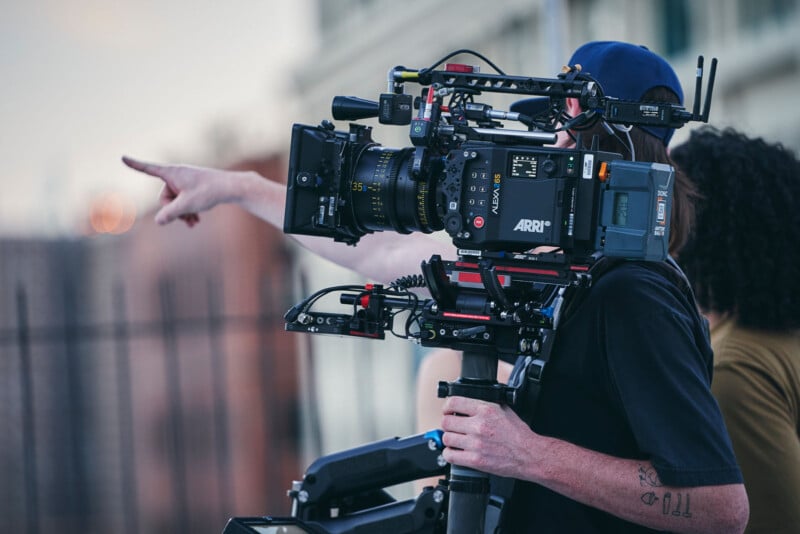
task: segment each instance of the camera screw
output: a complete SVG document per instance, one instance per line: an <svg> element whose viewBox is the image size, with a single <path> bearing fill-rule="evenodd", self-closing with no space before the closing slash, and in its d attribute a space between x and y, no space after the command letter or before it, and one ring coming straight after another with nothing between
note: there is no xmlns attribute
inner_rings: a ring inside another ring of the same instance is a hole
<svg viewBox="0 0 800 534"><path fill-rule="evenodd" d="M430 440L428 440L428 446L429 450L436 450L438 449L438 445L436 441L432 439Z"/></svg>
<svg viewBox="0 0 800 534"><path fill-rule="evenodd" d="M309 493L305 490L301 490L303 491L298 492L297 497L298 501L302 503L304 503L308 502L309 498Z"/></svg>
<svg viewBox="0 0 800 534"><path fill-rule="evenodd" d="M433 494L433 498L434 502L439 503L441 503L444 499L444 492L441 490L436 489Z"/></svg>
<svg viewBox="0 0 800 534"><path fill-rule="evenodd" d="M439 467L445 467L443 466L447 465L447 461L444 459L442 455L439 455L437 458L437 465L441 466Z"/></svg>
<svg viewBox="0 0 800 534"><path fill-rule="evenodd" d="M298 186L304 187L312 185L312 178L310 174L306 172L302 172L297 174L296 178L296 182Z"/></svg>

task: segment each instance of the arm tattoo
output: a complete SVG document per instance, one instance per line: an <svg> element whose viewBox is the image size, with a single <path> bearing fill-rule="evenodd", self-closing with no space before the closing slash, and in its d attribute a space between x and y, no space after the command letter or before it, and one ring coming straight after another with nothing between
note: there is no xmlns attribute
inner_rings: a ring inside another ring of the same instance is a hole
<svg viewBox="0 0 800 534"><path fill-rule="evenodd" d="M655 469L650 466L640 466L638 474L639 474L640 485L643 486L658 487L662 486L662 484Z"/></svg>
<svg viewBox="0 0 800 534"><path fill-rule="evenodd" d="M661 500L663 515L681 516L685 518L691 518L692 516L690 509L690 495L688 492L684 493L675 493L673 503L673 493L668 491L664 493L661 497L654 491L649 491L642 494L640 498L643 503L648 506L654 505L657 501ZM663 486L656 472L652 467L644 466L640 466L638 474L641 486L656 488Z"/></svg>

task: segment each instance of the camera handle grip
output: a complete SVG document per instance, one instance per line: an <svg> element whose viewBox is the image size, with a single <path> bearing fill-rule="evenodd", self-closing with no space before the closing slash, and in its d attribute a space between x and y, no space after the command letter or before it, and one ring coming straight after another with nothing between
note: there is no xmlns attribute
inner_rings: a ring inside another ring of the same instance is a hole
<svg viewBox="0 0 800 534"><path fill-rule="evenodd" d="M449 487L449 496L447 530L447 534L484 534L486 526L486 510L489 503L489 475L472 469L451 464ZM484 388L495 389L497 370L497 356L488 350L465 350L462 357L461 370L461 377L457 383L465 381L481 389L481 383ZM459 395L464 394L464 390L459 390Z"/></svg>

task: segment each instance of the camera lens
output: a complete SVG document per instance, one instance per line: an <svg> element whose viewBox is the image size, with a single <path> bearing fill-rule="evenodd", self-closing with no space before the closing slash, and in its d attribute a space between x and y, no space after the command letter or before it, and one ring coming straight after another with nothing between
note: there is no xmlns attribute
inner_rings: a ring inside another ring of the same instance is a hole
<svg viewBox="0 0 800 534"><path fill-rule="evenodd" d="M362 232L390 230L400 233L422 232L429 233L443 228L441 220L436 211L434 173L424 173L416 180L412 173L413 148L395 149L374 145L365 149L358 157L350 184L352 214L354 222Z"/></svg>

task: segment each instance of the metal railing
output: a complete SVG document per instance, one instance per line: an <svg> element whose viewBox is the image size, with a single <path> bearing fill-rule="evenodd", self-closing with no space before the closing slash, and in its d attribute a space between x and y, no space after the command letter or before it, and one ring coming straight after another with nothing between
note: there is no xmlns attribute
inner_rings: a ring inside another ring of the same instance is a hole
<svg viewBox="0 0 800 534"><path fill-rule="evenodd" d="M220 532L228 516L253 512L254 501L260 510L280 511L289 505L284 492L298 472L297 386L284 378L293 376L293 350L287 337L277 334L284 329L280 309L267 294L258 314L234 316L221 315L222 287L220 280L207 279L205 308L188 317L178 316L175 280L163 277L158 284L160 317L134 321L127 316L126 289L121 283L112 289L112 317L79 320L81 284L67 278L61 287L63 311L45 327L32 320L30 287L20 282L13 291L13 317L5 317L0 328L0 532L52 532Z"/></svg>

